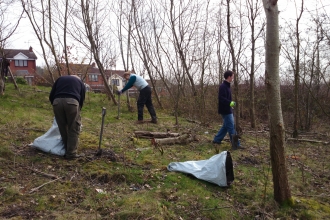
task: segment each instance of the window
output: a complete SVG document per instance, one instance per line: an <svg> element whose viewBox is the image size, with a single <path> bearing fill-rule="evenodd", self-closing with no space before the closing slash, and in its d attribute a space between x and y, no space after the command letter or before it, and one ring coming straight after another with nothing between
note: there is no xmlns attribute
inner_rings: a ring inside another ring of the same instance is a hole
<svg viewBox="0 0 330 220"><path fill-rule="evenodd" d="M27 60L15 60L15 65L16 67L23 66L27 66Z"/></svg>
<svg viewBox="0 0 330 220"><path fill-rule="evenodd" d="M112 79L112 85L120 86L119 85L119 79Z"/></svg>
<svg viewBox="0 0 330 220"><path fill-rule="evenodd" d="M89 77L89 81L92 82L97 82L98 80L98 75L88 75Z"/></svg>

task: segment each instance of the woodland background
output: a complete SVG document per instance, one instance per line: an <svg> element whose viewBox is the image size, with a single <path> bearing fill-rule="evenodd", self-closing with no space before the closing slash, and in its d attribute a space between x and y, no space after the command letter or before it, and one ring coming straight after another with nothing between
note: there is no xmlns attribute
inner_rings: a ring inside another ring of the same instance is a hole
<svg viewBox="0 0 330 220"><path fill-rule="evenodd" d="M65 63L69 69L69 63L91 63L95 61L102 74L104 69L121 67L126 70L130 69L151 80L151 84L161 81L165 85L167 96L161 96L154 89L154 100L159 109L164 109L175 117L177 125L181 116L204 125L220 120L216 112L217 100L217 88L222 79L223 71L230 69L236 72L233 88L234 100L238 103L235 109L236 128L243 135L246 123L252 129L258 128L259 124L268 122L270 134L270 151L274 188L274 199L281 204L292 200L285 171L285 137L297 138L304 132L310 132L320 127L319 122L327 122L329 113L329 65L328 52L330 43L328 6L322 1L316 1L308 4L304 1L291 1L296 6L289 9L291 17L279 23L279 19L282 12L278 10L277 1L259 1L255 0L237 1L142 1L56 1L20 1L1 1L2 14L0 40L2 48L6 48L24 16L29 19L32 28L42 50L41 54L45 63L41 73L50 85L61 75L60 63ZM12 14L16 19L8 20L6 14L14 4L16 11ZM114 95L109 88L106 94L114 105L118 104ZM133 103L127 96L127 109L132 109Z"/></svg>

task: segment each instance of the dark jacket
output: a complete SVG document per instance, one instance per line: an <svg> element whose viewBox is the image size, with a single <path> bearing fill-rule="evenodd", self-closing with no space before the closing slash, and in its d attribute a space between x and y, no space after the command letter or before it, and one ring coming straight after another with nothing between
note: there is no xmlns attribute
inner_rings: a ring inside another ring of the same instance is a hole
<svg viewBox="0 0 330 220"><path fill-rule="evenodd" d="M83 83L78 77L74 76L60 76L55 82L50 93L49 98L51 105L56 98L73 98L77 100L79 103L81 109L82 107L84 102L86 89L84 84Z"/></svg>
<svg viewBox="0 0 330 220"><path fill-rule="evenodd" d="M8 68L10 65L9 59L8 61L6 58L2 58L4 59L0 59L2 69L0 70L1 72L1 76L6 76L7 78L9 68Z"/></svg>
<svg viewBox="0 0 330 220"><path fill-rule="evenodd" d="M231 90L230 87L230 83L226 81L222 81L224 82L219 86L218 99L218 113L224 115L233 113L232 112L232 108L230 107L230 103L232 100Z"/></svg>

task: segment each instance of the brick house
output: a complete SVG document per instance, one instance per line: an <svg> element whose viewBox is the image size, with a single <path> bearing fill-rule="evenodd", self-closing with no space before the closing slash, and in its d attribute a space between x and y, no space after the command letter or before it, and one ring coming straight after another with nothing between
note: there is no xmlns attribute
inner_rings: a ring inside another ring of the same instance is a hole
<svg viewBox="0 0 330 220"><path fill-rule="evenodd" d="M84 83L88 85L92 90L97 91L102 91L104 88L104 81L99 70L96 66L95 63L89 64L77 64L69 63L69 71L65 63L60 63L60 69L61 75L66 75L70 72L71 76L73 74L77 75L82 79Z"/></svg>
<svg viewBox="0 0 330 220"><path fill-rule="evenodd" d="M33 49L31 46L28 50L18 49L3 49L3 53L1 54L1 58L5 58L10 61L10 69L13 74L14 77L23 77L27 81L29 85L34 85L34 79L36 72L36 63L37 57L33 51Z"/></svg>
<svg viewBox="0 0 330 220"><path fill-rule="evenodd" d="M126 81L126 80L123 75L125 71L123 70L108 70L107 69L106 74L108 77L108 84L112 86L112 87L116 86L118 90L120 90L124 88Z"/></svg>
<svg viewBox="0 0 330 220"><path fill-rule="evenodd" d="M154 87L155 86L157 93L159 97L159 98L164 97L168 97L169 95L169 93L165 85L162 80L154 80ZM173 89L175 91L176 87L172 88L173 85L168 80L167 85L171 88L169 89ZM153 85L153 84L152 84L150 79L149 79L145 81L149 82L148 83L151 88Z"/></svg>
<svg viewBox="0 0 330 220"><path fill-rule="evenodd" d="M69 65L70 71L71 74L75 74L79 76L91 89L92 90L96 92L104 92L105 90L104 81L102 76L99 70L94 62L91 65L87 64L74 64L70 63ZM123 76L125 71L123 70L105 70L105 71L106 80L111 89L115 89L115 85L119 90L123 88L125 85L126 81ZM68 71L65 64L61 62L60 66L62 75L66 75ZM135 93L136 89L131 87L130 92L131 93Z"/></svg>
<svg viewBox="0 0 330 220"><path fill-rule="evenodd" d="M82 75L78 73L77 75L79 75L83 80L83 81L91 87L93 91L100 92L104 92L105 90L104 81L102 76L99 70L95 65L95 63L92 63L91 67L88 69L86 77L81 77ZM125 71L123 70L105 70L105 73L106 81L111 88L114 89L116 85L117 89L122 89L124 86L126 81L123 76Z"/></svg>

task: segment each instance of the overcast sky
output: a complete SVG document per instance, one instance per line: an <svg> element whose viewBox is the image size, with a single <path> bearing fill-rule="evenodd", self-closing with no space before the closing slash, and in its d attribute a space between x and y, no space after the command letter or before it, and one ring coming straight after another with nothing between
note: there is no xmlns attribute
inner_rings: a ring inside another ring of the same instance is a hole
<svg viewBox="0 0 330 220"><path fill-rule="evenodd" d="M7 48L16 49L28 49L31 45L38 58L37 63L38 67L44 65L42 57L42 53L41 48L37 39L34 35L33 29L32 29L30 24L28 18L24 18L21 22L17 31L7 44ZM281 0L283 1L278 1L278 3L280 14L280 24L284 24L285 20L295 19L296 13L294 1L285 1ZM318 5L316 5L315 1L307 1L305 0L307 5L305 6L307 10L314 11L318 8L322 8L322 4L318 3ZM323 5L330 9L330 5L327 1L323 0L324 4ZM119 69L118 64L117 65L117 69ZM306 14L307 16L307 11Z"/></svg>

